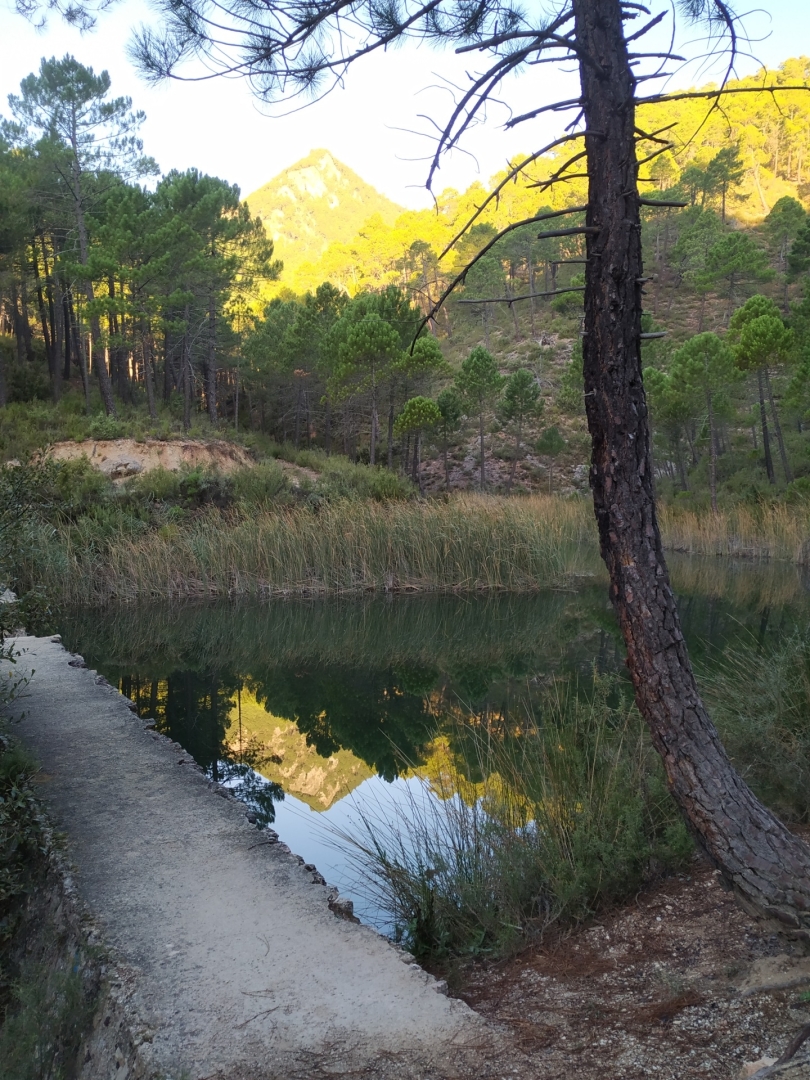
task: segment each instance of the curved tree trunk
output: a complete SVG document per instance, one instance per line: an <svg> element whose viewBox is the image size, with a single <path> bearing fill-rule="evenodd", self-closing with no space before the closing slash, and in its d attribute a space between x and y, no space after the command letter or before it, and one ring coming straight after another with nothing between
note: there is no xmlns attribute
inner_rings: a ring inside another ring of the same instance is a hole
<svg viewBox="0 0 810 1080"><path fill-rule="evenodd" d="M573 0L582 92L590 182L587 224L597 231L587 234L584 369L588 423L592 439L591 483L602 554L610 575L610 590L626 645L636 701L664 763L670 789L697 839L746 904L810 938L810 848L761 805L731 765L698 692L680 625L663 553L654 500L648 415L642 379L640 354L642 262L634 128L634 81L623 36L621 0Z"/></svg>

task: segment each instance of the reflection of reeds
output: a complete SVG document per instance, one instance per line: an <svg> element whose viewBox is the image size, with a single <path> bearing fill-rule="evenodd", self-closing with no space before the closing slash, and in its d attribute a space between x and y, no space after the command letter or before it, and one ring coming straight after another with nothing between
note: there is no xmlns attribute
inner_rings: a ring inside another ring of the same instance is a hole
<svg viewBox="0 0 810 1080"><path fill-rule="evenodd" d="M413 952L438 958L450 955L505 952L560 920L580 920L606 904L634 894L648 875L682 862L692 846L665 787L661 768L635 708L625 705L612 680L596 678L592 695L553 689L544 700L542 714L516 737L496 739L471 729L459 730L451 740L455 753L441 740L433 768L422 769L422 786L410 788L406 801L359 810L360 830L339 837L378 907L388 914Z"/></svg>
<svg viewBox="0 0 810 1080"><path fill-rule="evenodd" d="M249 520L232 521L214 512L191 523L136 537L117 537L102 550L98 544L78 543L67 528L43 546L33 573L52 595L67 603L91 603L119 599L291 594L347 594L367 591L434 590L445 591L532 590L565 582L569 575L588 570L594 561L593 526L588 504L539 496L518 500L465 496L448 500L383 504L367 501L338 501L316 512L303 508L259 514Z"/></svg>
<svg viewBox="0 0 810 1080"><path fill-rule="evenodd" d="M807 562L809 557L807 547L810 536L810 521L806 507L783 505L757 506L740 505L714 514L707 512L698 513L675 506L661 506L658 512L665 545L669 550L691 554L732 556L736 558L775 559L798 563Z"/></svg>
<svg viewBox="0 0 810 1080"><path fill-rule="evenodd" d="M791 604L803 590L800 568L784 561L764 560L719 559L706 556L687 556L671 553L668 558L671 580L676 593L683 596L695 595L723 600L738 607L776 608Z"/></svg>

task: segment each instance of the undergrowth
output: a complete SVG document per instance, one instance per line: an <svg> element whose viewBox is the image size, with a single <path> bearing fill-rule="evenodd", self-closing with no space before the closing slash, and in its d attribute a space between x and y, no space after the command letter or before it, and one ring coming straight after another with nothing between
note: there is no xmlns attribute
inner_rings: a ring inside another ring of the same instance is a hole
<svg viewBox="0 0 810 1080"><path fill-rule="evenodd" d="M389 915L400 940L418 957L439 964L469 955L503 955L521 948L555 924L578 922L609 905L628 899L649 879L685 864L693 843L665 786L663 771L638 713L625 699L615 678L595 677L593 693L585 697L573 687L550 690L540 713L529 717L513 735L495 739L484 729L466 729L453 742L466 748L461 754L447 755L443 769L411 787L405 805L381 805L378 813L362 812L360 833L341 834L341 840L381 909Z"/></svg>
<svg viewBox="0 0 810 1080"><path fill-rule="evenodd" d="M725 656L719 667L702 677L701 686L730 757L755 792L781 819L791 823L810 824L810 626L796 631L775 647L764 648L753 639L748 647L739 647Z"/></svg>

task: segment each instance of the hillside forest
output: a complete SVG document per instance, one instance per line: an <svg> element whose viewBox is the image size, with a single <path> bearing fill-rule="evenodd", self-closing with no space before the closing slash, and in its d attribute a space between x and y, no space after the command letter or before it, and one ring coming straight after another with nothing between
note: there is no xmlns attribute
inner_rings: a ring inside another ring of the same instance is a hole
<svg viewBox="0 0 810 1080"><path fill-rule="evenodd" d="M506 225L585 203L585 179L570 174L578 142L516 160L486 188L441 192L434 209L372 215L347 242L345 228L298 253L289 238L275 250L271 212L255 213L236 185L193 169L161 175L137 136L143 117L128 98L114 97L110 79L69 57L46 59L10 98L0 137L0 450L8 460L60 439L219 434L251 444L338 455L410 476L421 489L574 490L585 487L589 449L581 386L582 235L541 237L534 222L491 242ZM810 495L810 96L797 90L771 95L768 86L810 84L810 60L802 56L731 85L763 91L731 96L720 110L692 98L641 106L636 122L649 140L641 144L646 295L645 376L653 423L656 471L661 495L695 504ZM434 302L485 247L438 313Z"/></svg>

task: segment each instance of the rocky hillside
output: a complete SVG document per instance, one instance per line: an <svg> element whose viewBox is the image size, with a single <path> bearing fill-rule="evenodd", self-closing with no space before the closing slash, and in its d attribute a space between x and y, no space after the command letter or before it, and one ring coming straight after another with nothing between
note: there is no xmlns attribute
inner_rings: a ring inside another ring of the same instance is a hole
<svg viewBox="0 0 810 1080"><path fill-rule="evenodd" d="M403 209L373 188L325 149L317 149L248 196L246 200L253 214L258 215L276 244L276 255L283 261L288 272L303 263L317 260L332 242L347 242L354 238L364 223L377 214L390 226Z"/></svg>

